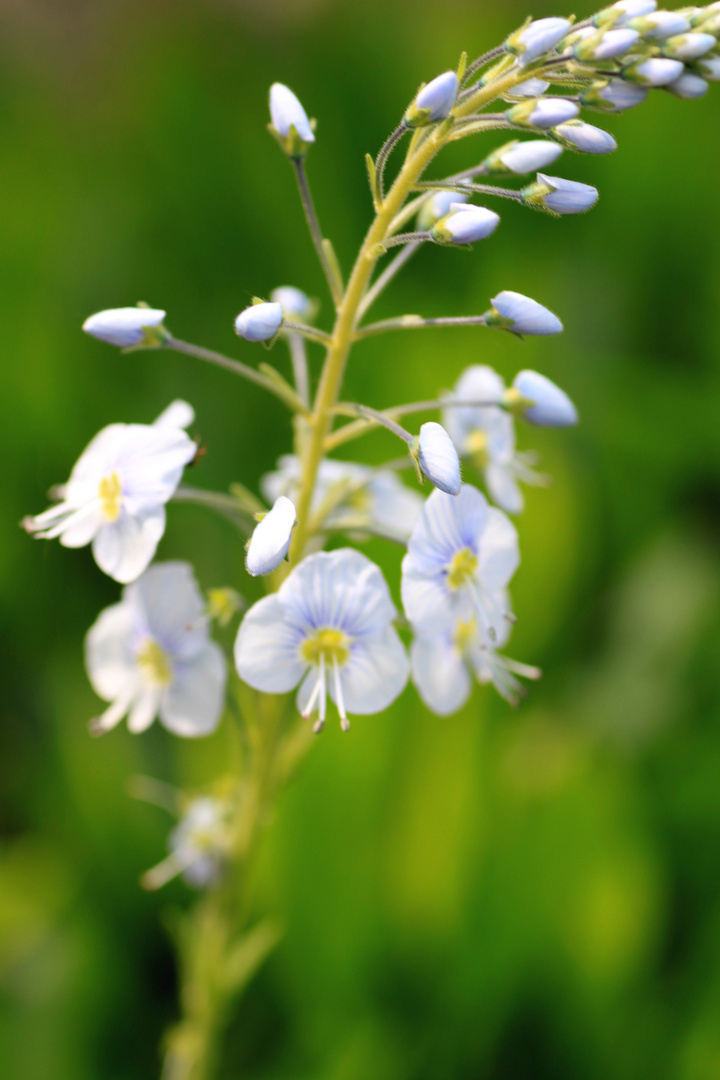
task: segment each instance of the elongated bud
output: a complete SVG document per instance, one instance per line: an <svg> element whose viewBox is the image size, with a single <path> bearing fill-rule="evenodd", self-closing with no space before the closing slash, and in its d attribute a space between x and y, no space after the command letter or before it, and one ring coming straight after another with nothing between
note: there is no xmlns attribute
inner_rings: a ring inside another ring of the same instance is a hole
<svg viewBox="0 0 720 1080"><path fill-rule="evenodd" d="M518 57L520 64L524 66L533 62L551 50L566 36L572 25L569 19L552 17L537 20L521 28L509 37L505 43L506 49Z"/></svg>
<svg viewBox="0 0 720 1080"><path fill-rule="evenodd" d="M451 495L458 495L462 486L460 463L456 449L449 435L439 423L431 421L422 425L418 436L411 448L411 454L422 472L434 486Z"/></svg>
<svg viewBox="0 0 720 1080"><path fill-rule="evenodd" d="M418 230L429 231L438 221L449 213L453 204L458 205L466 202L469 196L458 192L444 191L439 191L423 204L417 218Z"/></svg>
<svg viewBox="0 0 720 1080"><path fill-rule="evenodd" d="M706 57L698 61L695 66L699 74L705 79L711 81L720 81L720 57L715 56L713 57Z"/></svg>
<svg viewBox="0 0 720 1080"><path fill-rule="evenodd" d="M270 89L271 130L289 157L296 159L302 159L307 152L308 146L315 141L315 136L305 110L296 96L287 86L275 82Z"/></svg>
<svg viewBox="0 0 720 1080"><path fill-rule="evenodd" d="M284 317L292 321L310 322L317 313L317 303L309 298L302 290L292 286L281 286L271 292L270 299L273 303L279 303L282 308Z"/></svg>
<svg viewBox="0 0 720 1080"><path fill-rule="evenodd" d="M684 99L695 99L703 97L709 88L709 83L700 76L687 71L679 79L672 83L667 85L665 89L669 91L679 98Z"/></svg>
<svg viewBox="0 0 720 1080"><path fill-rule="evenodd" d="M517 334L539 336L553 335L562 332L563 326L559 319L546 308L534 300L516 292L505 290L491 300L492 309L484 315L486 325L508 330Z"/></svg>
<svg viewBox="0 0 720 1080"><path fill-rule="evenodd" d="M503 404L507 410L538 426L558 428L572 426L578 423L578 414L570 398L559 387L546 377L534 371L524 370L517 375L512 386L504 395Z"/></svg>
<svg viewBox="0 0 720 1080"><path fill-rule="evenodd" d="M612 113L622 112L642 104L646 100L650 90L643 86L620 79L612 79L607 83L599 82L582 92L580 98L583 106L594 110Z"/></svg>
<svg viewBox="0 0 720 1080"><path fill-rule="evenodd" d="M559 97L530 100L511 107L506 114L507 120L516 125L544 130L554 127L558 124L576 118L579 113L579 108L575 103Z"/></svg>
<svg viewBox="0 0 720 1080"><path fill-rule="evenodd" d="M260 342L272 339L281 328L283 320L283 312L282 305L277 302L261 302L252 305L239 314L235 321L235 330L238 335L251 342Z"/></svg>
<svg viewBox="0 0 720 1080"><path fill-rule="evenodd" d="M617 143L613 136L599 128L580 120L574 120L556 127L549 133L564 147L578 152L601 155L613 152L617 149Z"/></svg>
<svg viewBox="0 0 720 1080"><path fill-rule="evenodd" d="M573 51L576 58L581 61L605 61L617 58L627 53L640 37L638 31L627 28L621 28L598 33L593 33L576 44Z"/></svg>
<svg viewBox="0 0 720 1080"><path fill-rule="evenodd" d="M523 189L520 193L524 204L534 209L543 210L558 215L567 215L584 213L595 205L599 197L598 189L586 184L538 173L536 182Z"/></svg>
<svg viewBox="0 0 720 1080"><path fill-rule="evenodd" d="M458 89L457 73L453 71L447 71L437 77L420 89L405 116L405 123L412 128L423 126L446 118L450 113L455 103Z"/></svg>
<svg viewBox="0 0 720 1080"><path fill-rule="evenodd" d="M272 508L259 522L254 530L248 546L246 561L247 572L253 576L261 576L269 573L278 567L287 554L290 546L292 532L296 519L296 510L291 500L281 495L275 502Z"/></svg>
<svg viewBox="0 0 720 1080"><path fill-rule="evenodd" d="M638 30L645 39L654 40L660 40L689 31L692 27L689 21L681 12L655 11L654 13L632 19L627 23L631 28Z"/></svg>
<svg viewBox="0 0 720 1080"><path fill-rule="evenodd" d="M713 49L717 44L717 39L711 34L700 32L695 32L673 36L662 42L662 51L664 56L684 61L690 61L698 59Z"/></svg>
<svg viewBox="0 0 720 1080"><path fill-rule="evenodd" d="M434 241L441 244L467 245L489 237L495 230L500 220L499 215L486 208L473 205L465 205L454 202L451 206L451 212L439 221L431 230L431 234Z"/></svg>
<svg viewBox="0 0 720 1080"><path fill-rule="evenodd" d="M514 140L495 151L484 160L483 164L486 174L503 174L512 173L518 175L524 175L552 165L562 153L562 146L548 140L534 140L522 141Z"/></svg>
<svg viewBox="0 0 720 1080"><path fill-rule="evenodd" d="M622 78L648 87L660 87L677 80L683 72L684 66L681 61L659 57L652 57L646 60L632 64L622 69Z"/></svg>
<svg viewBox="0 0 720 1080"><path fill-rule="evenodd" d="M596 15L594 21L596 26L607 25L618 27L624 26L634 18L641 17L655 11L657 5L656 0L618 0L620 1L604 9Z"/></svg>
<svg viewBox="0 0 720 1080"><path fill-rule="evenodd" d="M715 13L698 24L693 23L694 27L702 32L711 34L717 38L720 37L720 9L716 9Z"/></svg>
<svg viewBox="0 0 720 1080"><path fill-rule="evenodd" d="M85 332L98 339L121 348L128 348L138 346L161 346L168 336L163 324L167 312L142 306L110 309L95 314L86 319L82 327Z"/></svg>

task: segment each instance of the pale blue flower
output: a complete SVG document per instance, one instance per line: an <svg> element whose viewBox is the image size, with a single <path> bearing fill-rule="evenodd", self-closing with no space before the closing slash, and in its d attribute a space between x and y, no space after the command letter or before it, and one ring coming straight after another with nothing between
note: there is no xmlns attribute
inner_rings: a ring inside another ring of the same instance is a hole
<svg viewBox="0 0 720 1080"><path fill-rule="evenodd" d="M406 117L406 122L411 126L420 123L432 123L446 118L450 113L455 103L458 87L456 71L448 71L436 77L419 91ZM427 115L421 115L427 111Z"/></svg>
<svg viewBox="0 0 720 1080"><path fill-rule="evenodd" d="M318 709L315 731L321 730L325 722L327 693L336 704L344 731L349 727L347 713L365 715L384 711L402 691L408 679L408 662L405 650L392 624L397 614L380 569L362 554L351 549L322 552L306 557L290 574L277 593L261 600L248 611L239 629L235 647L235 660L239 676L254 688L266 693L281 694L300 686L296 704L306 718Z"/></svg>
<svg viewBox="0 0 720 1080"><path fill-rule="evenodd" d="M533 299L509 290L504 290L491 300L494 309L485 315L488 325L501 325L514 333L523 335L540 336L552 335L562 332L563 328L561 321L550 311Z"/></svg>
<svg viewBox="0 0 720 1080"><path fill-rule="evenodd" d="M605 61L619 57L628 52L636 43L640 36L638 31L627 28L609 30L599 35L592 31L587 39L582 40L575 45L574 52L575 57L582 61Z"/></svg>
<svg viewBox="0 0 720 1080"><path fill-rule="evenodd" d="M513 387L521 399L520 405L516 410L529 422L538 426L559 427L574 426L578 421L578 414L570 398L548 378L534 371L523 370L514 378Z"/></svg>
<svg viewBox="0 0 720 1080"><path fill-rule="evenodd" d="M235 320L235 332L249 342L262 342L272 339L279 331L283 322L283 306L278 302L262 302L250 306L242 311Z"/></svg>
<svg viewBox="0 0 720 1080"><path fill-rule="evenodd" d="M506 44L507 49L517 54L521 65L528 65L551 50L566 36L572 25L570 21L564 18L551 17L537 20L511 37Z"/></svg>
<svg viewBox="0 0 720 1080"><path fill-rule="evenodd" d="M437 490L432 493L414 530L402 566L402 596L405 613L418 634L425 636L433 635L453 626L458 619L476 618L483 640L491 644L502 639L504 623L511 616L502 594L520 562L516 529L505 514L489 505L484 496L475 488L465 484L456 498Z"/></svg>
<svg viewBox="0 0 720 1080"><path fill-rule="evenodd" d="M272 124L279 135L286 139L290 136L290 130L293 126L300 139L306 143L313 143L315 138L306 113L298 98L287 86L275 82L270 88L270 109Z"/></svg>
<svg viewBox="0 0 720 1080"><path fill-rule="evenodd" d="M107 426L96 435L81 455L62 489L62 501L42 513L23 522L27 530L40 538L58 538L64 547L77 548L92 543L93 555L100 569L120 583L131 582L146 569L152 559L166 524L165 504L170 500L181 478L184 466L196 456L197 445L178 425L192 422L194 412L185 402L175 402L151 425L117 423Z"/></svg>
<svg viewBox="0 0 720 1080"><path fill-rule="evenodd" d="M87 318L83 324L82 329L92 336L107 343L123 348L127 348L140 345L152 340L152 331L159 331L166 315L166 311L142 307L128 307L124 308L104 310Z"/></svg>
<svg viewBox="0 0 720 1080"><path fill-rule="evenodd" d="M606 84L598 83L581 93L581 100L583 105L603 111L612 112L621 112L638 106L644 103L648 96L649 88L617 78L613 78Z"/></svg>
<svg viewBox="0 0 720 1080"><path fill-rule="evenodd" d="M417 447L417 458L421 471L436 487L454 497L459 493L462 481L459 459L451 438L440 423L430 421L422 425L419 433Z"/></svg>
<svg viewBox="0 0 720 1080"><path fill-rule="evenodd" d="M274 570L283 561L289 550L293 529L296 519L296 510L291 500L282 494L275 502L272 508L259 522L255 528L249 543L246 558L246 566L248 573L254 576L266 575Z"/></svg>
<svg viewBox="0 0 720 1080"><path fill-rule="evenodd" d="M622 78L648 87L660 87L675 81L681 76L684 70L684 66L681 61L660 57L652 57L643 61L632 64L622 70Z"/></svg>
<svg viewBox="0 0 720 1080"><path fill-rule="evenodd" d="M662 43L663 55L686 62L699 59L717 46L717 40L714 35L701 32L694 32L669 38Z"/></svg>
<svg viewBox="0 0 720 1080"><path fill-rule="evenodd" d="M488 237L495 231L500 220L498 214L486 208L473 205L466 205L455 199L451 204L449 213L435 225L431 231L431 235L437 242L461 245L471 244Z"/></svg>
<svg viewBox="0 0 720 1080"><path fill-rule="evenodd" d="M555 127L552 134L560 140L563 145L581 153L596 154L600 155L614 152L617 148L617 143L613 136L598 127L579 120L575 120Z"/></svg>
<svg viewBox="0 0 720 1080"><path fill-rule="evenodd" d="M546 209L556 214L565 215L584 213L595 205L599 197L597 189L590 185L557 177L552 177L538 172L537 182L543 189L550 188L550 191L544 190L536 195L536 185L532 185L530 189L524 189L522 195L526 198L526 192L530 191L532 197L526 200L530 202L537 201Z"/></svg>
<svg viewBox="0 0 720 1080"><path fill-rule="evenodd" d="M563 148L556 143L543 139L516 142L499 155L499 161L508 170L518 175L527 174L549 166L554 163L563 152Z"/></svg>
<svg viewBox="0 0 720 1080"><path fill-rule="evenodd" d="M507 111L507 117L510 122L544 130L551 128L560 123L576 118L580 111L577 104L564 98L558 97L543 97L533 101L524 102L514 106Z"/></svg>
<svg viewBox="0 0 720 1080"><path fill-rule="evenodd" d="M217 727L223 708L226 677L224 652L210 639L204 601L188 564L180 561L154 564L134 583L124 588L121 602L105 609L88 632L85 648L88 675L96 693L112 705L91 725L95 735L111 730L127 713L129 730L136 733L146 730L157 716L164 727L178 736L195 737L209 734Z"/></svg>

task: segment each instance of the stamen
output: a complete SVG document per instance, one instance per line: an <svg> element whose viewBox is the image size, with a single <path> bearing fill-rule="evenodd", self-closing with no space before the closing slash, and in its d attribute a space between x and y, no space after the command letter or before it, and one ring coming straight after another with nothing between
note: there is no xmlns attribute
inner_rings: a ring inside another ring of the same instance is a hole
<svg viewBox="0 0 720 1080"><path fill-rule="evenodd" d="M318 677L309 700L307 704L300 714L304 719L308 719L313 710L320 691L320 678Z"/></svg>
<svg viewBox="0 0 720 1080"><path fill-rule="evenodd" d="M334 682L336 703L341 720L341 730L348 731L350 727L350 723L347 717L344 702L340 671L337 656L333 655Z"/></svg>

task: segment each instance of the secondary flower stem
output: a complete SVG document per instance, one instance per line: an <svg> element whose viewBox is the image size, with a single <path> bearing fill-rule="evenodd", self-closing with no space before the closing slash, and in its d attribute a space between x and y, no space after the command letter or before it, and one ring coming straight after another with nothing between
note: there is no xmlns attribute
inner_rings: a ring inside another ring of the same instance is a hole
<svg viewBox="0 0 720 1080"><path fill-rule="evenodd" d="M326 346L332 341L330 335L320 329L303 324L288 320L283 320L283 329L291 333L297 334L306 339L317 343Z"/></svg>
<svg viewBox="0 0 720 1080"><path fill-rule="evenodd" d="M383 184L384 170L392 150L408 129L404 121L399 126L388 138L378 154L375 164L377 188L381 204L384 200L384 188Z"/></svg>
<svg viewBox="0 0 720 1080"><path fill-rule="evenodd" d="M287 339L288 346L290 353L296 390L300 399L309 411L310 405L310 392L306 346L303 339L299 334L289 333Z"/></svg>
<svg viewBox="0 0 720 1080"><path fill-rule="evenodd" d="M419 249L423 241L415 241L407 245L398 253L368 290L362 302L359 306L357 316L359 322L382 292L402 268Z"/></svg>
<svg viewBox="0 0 720 1080"><path fill-rule="evenodd" d="M362 410L364 418L347 424L328 436L325 443L325 451L329 452L346 443L375 430L379 422L386 426L385 422L404 415L453 407L491 407L504 408L500 402L491 400L481 401L471 401L452 398L421 401L399 406L379 412L361 406L340 404L334 408L337 415L353 415ZM382 421L377 420L381 415Z"/></svg>
<svg viewBox="0 0 720 1080"><path fill-rule="evenodd" d="M185 502L206 507L216 511L229 520L237 527L248 536L252 533L255 523L251 515L243 508L235 497L221 493L208 491L183 484L177 488L172 497L172 502Z"/></svg>
<svg viewBox="0 0 720 1080"><path fill-rule="evenodd" d="M342 291L338 285L336 274L328 256L308 183L307 176L303 159L293 159L293 164L295 171L303 208L312 240L325 275L336 309L342 300Z"/></svg>
<svg viewBox="0 0 720 1080"><path fill-rule="evenodd" d="M356 331L355 339L359 340L371 336L397 330L443 327L486 326L485 315L476 316L456 317L424 318L414 315L405 315L399 317L370 324Z"/></svg>

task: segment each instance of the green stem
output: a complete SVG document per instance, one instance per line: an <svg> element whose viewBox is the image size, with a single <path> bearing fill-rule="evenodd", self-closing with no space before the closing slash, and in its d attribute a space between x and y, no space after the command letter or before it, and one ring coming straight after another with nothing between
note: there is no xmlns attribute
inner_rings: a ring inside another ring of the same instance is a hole
<svg viewBox="0 0 720 1080"><path fill-rule="evenodd" d="M342 291L338 286L336 270L330 262L315 209L308 182L303 159L292 159L300 194L302 204L309 230L320 262L336 307L342 301Z"/></svg>

